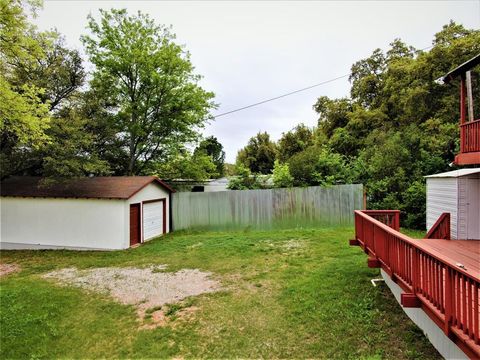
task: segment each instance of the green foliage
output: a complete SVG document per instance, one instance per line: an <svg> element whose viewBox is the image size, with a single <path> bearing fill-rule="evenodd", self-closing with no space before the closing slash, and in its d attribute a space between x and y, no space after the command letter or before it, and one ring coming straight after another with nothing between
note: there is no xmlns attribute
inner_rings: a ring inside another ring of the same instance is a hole
<svg viewBox="0 0 480 360"><path fill-rule="evenodd" d="M337 153L333 153L326 148L322 148L319 154L315 166L315 170L314 176L318 184L324 186L329 185L349 183L353 177L353 173L346 162L343 156Z"/></svg>
<svg viewBox="0 0 480 360"><path fill-rule="evenodd" d="M13 152L16 148L25 147L37 148L49 140L45 132L49 125L50 118L47 104L42 103L39 97L42 91L33 86L24 85L19 89L15 89L0 75L0 97L2 100L0 103L0 128L2 132L2 155L4 151Z"/></svg>
<svg viewBox="0 0 480 360"><path fill-rule="evenodd" d="M333 152L324 146L324 147L311 146L305 150L292 156L289 162L290 172L294 179L294 185L298 186L321 185L329 185L345 183L349 183L354 178L353 171L347 163L343 155Z"/></svg>
<svg viewBox="0 0 480 360"><path fill-rule="evenodd" d="M261 189L269 187L267 183L268 181L268 176L257 174L252 174L249 168L246 167L241 164L236 166L236 176L232 176L229 180L227 187L228 189L233 190Z"/></svg>
<svg viewBox="0 0 480 360"><path fill-rule="evenodd" d="M238 167L240 165L249 169L253 173L270 174L273 169L277 151L275 143L270 140L270 136L266 132L260 133L260 131L257 135L251 138L246 146L238 152L236 163Z"/></svg>
<svg viewBox="0 0 480 360"><path fill-rule="evenodd" d="M277 158L281 163L288 161L289 158L295 154L304 150L309 146L313 145L314 138L312 129L303 124L299 124L292 130L282 134L282 136L278 142L277 146L278 154Z"/></svg>
<svg viewBox="0 0 480 360"><path fill-rule="evenodd" d="M101 10L101 18L98 22L90 15L88 25L92 35L82 36L90 61L96 66L90 86L94 92L106 99L106 103L113 104L115 124L118 136L124 139L121 148L127 159L125 168L120 170L124 174L141 174L146 172L152 162L166 162L180 150L185 144L196 140L199 136L198 131L210 117L209 111L216 106L211 100L214 95L202 89L198 84L200 77L194 73L188 52L174 42L175 37L167 27L157 25L146 15L141 13L131 16L124 10L113 10L107 11Z"/></svg>
<svg viewBox="0 0 480 360"><path fill-rule="evenodd" d="M168 162L152 163L152 169L159 178L172 180L175 179L184 179L200 181L218 177L217 168L216 164L213 161L211 156L206 154L203 152L194 152L193 155L186 151L183 151L173 158Z"/></svg>
<svg viewBox="0 0 480 360"><path fill-rule="evenodd" d="M348 179L366 184L369 208L378 209L394 208L402 210L402 219L408 227L425 228L425 187L422 176L449 170L449 166L458 150L458 87L437 85L434 80L480 52L480 31L467 29L452 22L435 35L433 48L428 52L418 51L396 39L390 45L390 49L385 53L377 49L370 57L356 62L352 67L350 79L352 83L351 98L334 100L320 97L314 107L318 113L320 137L316 144L327 146L331 152L344 155L343 159L331 160L341 168L350 169L349 176L340 176L342 181ZM312 149L311 152L297 155L300 164L294 165L294 161L290 161L290 168L296 182L300 184L316 184L320 181L312 177L315 165L307 163L315 159ZM480 91L479 83L474 82L474 92ZM473 71L474 78L478 77L478 69ZM329 182L328 177L319 180Z"/></svg>
<svg viewBox="0 0 480 360"><path fill-rule="evenodd" d="M1 49L0 66L3 72L0 76L0 111L2 138L0 161L2 172L2 178L12 175L40 175L50 177L68 177L108 173L109 165L105 160L101 160L93 145L97 134L91 131L89 119L82 114L82 98L79 94L79 90L84 83L85 74L79 52L66 47L61 36L55 32L38 32L28 21L27 15L24 10L28 3L17 1L2 1L0 5L2 9L0 19L0 43ZM29 5L38 6L38 2L30 2Z"/></svg>
<svg viewBox="0 0 480 360"><path fill-rule="evenodd" d="M48 105L41 100L45 90L30 82L15 84L15 69L19 66L34 66L36 57L44 57L44 51L39 41L31 35L35 32L35 28L28 23L28 17L23 8L25 4L18 0L0 0L0 7L0 126L1 134L0 157L1 177L3 178L23 169L23 165L19 161L25 153L33 149L37 149L49 140L45 132L49 125L50 117L48 110Z"/></svg>
<svg viewBox="0 0 480 360"><path fill-rule="evenodd" d="M88 130L89 121L81 116L75 109L65 108L60 112L58 117L52 118L51 126L47 132L52 141L40 151L40 157L42 162L43 172L43 176L54 178L61 178L78 177L91 175L106 175L110 174L109 166L107 162L99 157L94 148L94 143L96 135Z"/></svg>
<svg viewBox="0 0 480 360"><path fill-rule="evenodd" d="M277 160L275 160L273 172L272 176L274 185L274 187L279 188L289 187L293 186L293 180L294 180L291 174L290 173L288 164L282 164Z"/></svg>
<svg viewBox="0 0 480 360"><path fill-rule="evenodd" d="M224 175L227 176L232 176L236 175L236 166L234 164L226 163L224 165Z"/></svg>
<svg viewBox="0 0 480 360"><path fill-rule="evenodd" d="M194 154L198 153L202 153L211 157L214 164L215 164L216 168L217 177L223 177L225 172L224 166L225 158L225 154L222 144L218 142L217 138L213 136L210 136L200 142L199 146L195 149Z"/></svg>

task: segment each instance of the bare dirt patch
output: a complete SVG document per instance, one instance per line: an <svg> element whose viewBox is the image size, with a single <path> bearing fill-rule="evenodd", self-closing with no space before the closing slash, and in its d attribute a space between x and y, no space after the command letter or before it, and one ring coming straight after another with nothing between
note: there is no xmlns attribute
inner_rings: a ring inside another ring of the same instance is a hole
<svg viewBox="0 0 480 360"><path fill-rule="evenodd" d="M197 269L185 269L175 272L165 272L166 266L156 266L142 269L132 267L124 268L99 268L84 270L79 270L75 268L67 268L47 273L42 277L56 280L62 284L76 286L89 290L104 293L109 295L122 304L134 305L137 309L137 315L142 322L147 321L141 328L149 328L167 325L167 318L174 308L172 304L180 303L188 297L219 291L221 287L219 282L211 278L212 273L202 272ZM186 308L192 306L188 301L185 306L176 306L179 315Z"/></svg>
<svg viewBox="0 0 480 360"><path fill-rule="evenodd" d="M282 244L282 248L286 250L290 250L301 249L306 247L306 243L302 240L292 239L287 241Z"/></svg>
<svg viewBox="0 0 480 360"><path fill-rule="evenodd" d="M14 264L8 264L0 263L0 277L5 276L12 273L20 271L20 267L18 265Z"/></svg>

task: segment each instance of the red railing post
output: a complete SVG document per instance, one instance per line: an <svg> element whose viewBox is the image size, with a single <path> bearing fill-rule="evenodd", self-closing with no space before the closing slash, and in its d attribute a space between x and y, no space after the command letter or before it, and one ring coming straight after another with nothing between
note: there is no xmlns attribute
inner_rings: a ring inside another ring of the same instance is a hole
<svg viewBox="0 0 480 360"><path fill-rule="evenodd" d="M444 306L445 310L444 333L448 336L452 335L451 334L452 312L452 304L453 296L452 289L454 288L452 282L453 279L451 275L450 269L445 268L445 304Z"/></svg>
<svg viewBox="0 0 480 360"><path fill-rule="evenodd" d="M394 229L397 231L399 231L400 227L400 211L396 211L398 212L395 212L395 222Z"/></svg>
<svg viewBox="0 0 480 360"><path fill-rule="evenodd" d="M443 256L437 251L429 250L429 246L423 246L421 240L414 240L396 230L399 226L399 211L378 210L380 211L356 211L356 226L361 226L356 231L362 232L361 246L369 255L368 263L369 267L382 267L385 271L403 290L401 298L401 305L408 307L422 307L426 313L439 327L448 336L469 356L475 358L480 358L480 277L461 267L449 258ZM434 232L440 236L435 238L449 238L450 227L449 214L445 213L438 220Z"/></svg>

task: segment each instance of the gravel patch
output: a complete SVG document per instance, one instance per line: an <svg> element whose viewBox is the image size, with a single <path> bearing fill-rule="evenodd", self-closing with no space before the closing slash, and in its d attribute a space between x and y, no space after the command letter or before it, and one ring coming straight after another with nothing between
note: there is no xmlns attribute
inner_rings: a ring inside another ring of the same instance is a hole
<svg viewBox="0 0 480 360"><path fill-rule="evenodd" d="M1 263L0 266L0 277L3 276L5 276L11 273L13 273L19 271L20 271L20 267L18 265L12 264L7 264Z"/></svg>
<svg viewBox="0 0 480 360"><path fill-rule="evenodd" d="M306 245L305 241L301 240L292 239L286 242L281 246L286 250L300 249L306 247Z"/></svg>
<svg viewBox="0 0 480 360"><path fill-rule="evenodd" d="M75 286L94 291L108 294L121 303L136 306L139 317L143 317L146 309L178 302L188 297L221 290L219 281L211 279L211 272L202 272L197 269L185 269L175 272L165 272L166 265L139 269L134 267L120 268L113 267L107 268L99 268L84 270L79 270L75 268L66 268L45 274L42 278L54 279L62 284Z"/></svg>

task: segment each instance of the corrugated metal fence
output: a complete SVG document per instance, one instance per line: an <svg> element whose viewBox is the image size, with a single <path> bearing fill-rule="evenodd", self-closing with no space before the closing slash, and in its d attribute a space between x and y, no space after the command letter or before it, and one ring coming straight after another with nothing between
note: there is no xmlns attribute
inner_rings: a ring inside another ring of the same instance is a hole
<svg viewBox="0 0 480 360"><path fill-rule="evenodd" d="M262 229L304 227L311 227L321 225L353 225L353 211L363 208L363 185L358 184L340 185L328 187L315 187L261 190L249 190L202 193L180 192L173 194L172 208L173 228L176 230L192 228L198 228L214 230L237 229Z"/></svg>

